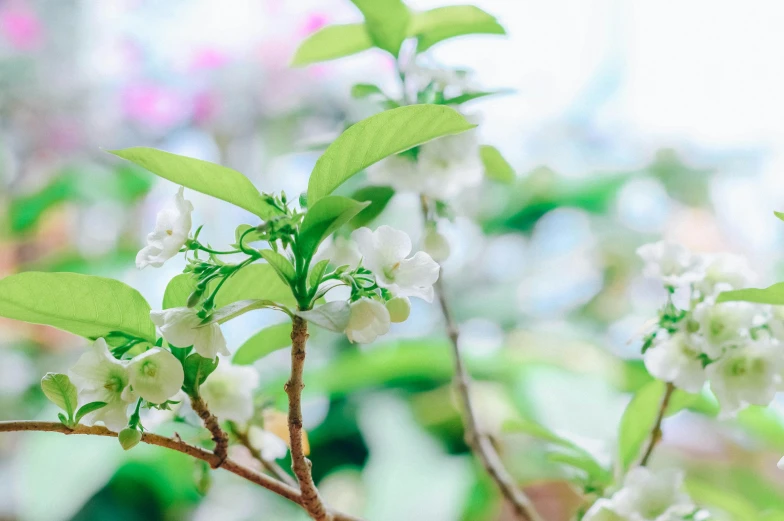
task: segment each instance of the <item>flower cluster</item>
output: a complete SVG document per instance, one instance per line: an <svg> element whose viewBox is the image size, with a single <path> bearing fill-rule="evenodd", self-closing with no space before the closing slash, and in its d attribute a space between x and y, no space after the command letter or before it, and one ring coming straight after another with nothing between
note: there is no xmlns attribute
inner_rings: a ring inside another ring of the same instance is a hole
<svg viewBox="0 0 784 521"><path fill-rule="evenodd" d="M598 499L583 517L583 521L676 521L697 520L704 521L709 519L709 514L699 509L682 490L683 474L674 470L654 472L645 467L637 467L628 473L621 489L609 498Z"/></svg>
<svg viewBox="0 0 784 521"><path fill-rule="evenodd" d="M724 291L743 288L754 279L754 274L742 258L730 254L696 255L679 245L659 242L642 246L637 252L645 260L644 275L660 279L669 292L668 301L661 311L657 327L645 337L643 352L645 365L652 375L689 392L699 392L707 381L721 406L723 414L730 415L750 404L767 405L773 400L784 375L784 331L780 310L771 306L738 301L722 302L719 296ZM680 310L673 302L673 294L688 293L689 304Z"/></svg>

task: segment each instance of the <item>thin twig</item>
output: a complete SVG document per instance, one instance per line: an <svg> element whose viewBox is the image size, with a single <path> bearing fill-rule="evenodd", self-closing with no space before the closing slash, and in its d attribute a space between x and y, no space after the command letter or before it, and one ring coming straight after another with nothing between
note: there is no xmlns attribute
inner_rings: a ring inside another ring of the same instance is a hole
<svg viewBox="0 0 784 521"><path fill-rule="evenodd" d="M306 345L308 337L307 321L299 316L294 316L291 337L292 341L291 358L291 375L285 387L289 402L288 421L292 462L292 469L299 482L303 506L315 521L331 521L335 518L327 510L314 483L311 472L312 463L305 457L302 436L303 422L301 408L301 394L304 387L303 375L306 352Z"/></svg>
<svg viewBox="0 0 784 521"><path fill-rule="evenodd" d="M208 463L213 467L220 463L220 467L263 487L301 506L301 495L299 491L279 481L240 464L229 458L224 459L221 464L221 457L213 452L178 440L146 432L142 436L141 441L148 444L163 447L177 451ZM56 432L68 435L91 435L117 438L118 434L102 426L92 426L78 425L71 429L58 422L30 421L2 421L0 425L0 432L25 431L33 431Z"/></svg>
<svg viewBox="0 0 784 521"><path fill-rule="evenodd" d="M210 412L207 405L201 397L197 394L190 397L191 405L193 409L199 416L202 420L205 426L210 432L215 443L214 454L220 458L210 465L213 469L218 468L227 459L229 439L227 435L222 429L216 416Z"/></svg>
<svg viewBox="0 0 784 521"><path fill-rule="evenodd" d="M646 466L652 454L654 449L662 437L662 423L671 399L675 386L671 383L667 383L666 389L661 401L655 423L653 428L646 448L640 461L639 466Z"/></svg>
<svg viewBox="0 0 784 521"><path fill-rule="evenodd" d="M0 432L53 432L68 435L89 435L107 437L115 437L119 434L102 426L92 426L78 425L71 429L58 422L34 421L0 421ZM299 490L264 474L240 464L230 458L225 458L220 465L221 468L260 486L304 508L301 494ZM177 439L169 438L149 432L144 432L141 441L148 444L174 450L205 462L213 466L221 461L221 457L211 451L183 442L177 435ZM363 521L359 518L339 512L330 512L332 521Z"/></svg>
<svg viewBox="0 0 784 521"><path fill-rule="evenodd" d="M247 449L253 458L260 462L261 464L268 472L281 481L293 487L299 487L295 479L290 475L279 465L276 462L267 460L262 457L261 451L251 444L247 431L242 430L233 422L228 423L231 433L236 437L237 441Z"/></svg>
<svg viewBox="0 0 784 521"><path fill-rule="evenodd" d="M542 517L537 512L532 502L507 471L496 449L488 435L482 431L476 418L470 393L470 377L465 367L459 347L459 331L444 294L441 275L434 285L439 304L446 323L447 333L452 345L455 373L454 381L462 407L466 443L481 462L486 471L499 487L504 497L510 502L519 518L526 521L543 521ZM423 217L427 223L428 217L427 199L424 195L420 197Z"/></svg>

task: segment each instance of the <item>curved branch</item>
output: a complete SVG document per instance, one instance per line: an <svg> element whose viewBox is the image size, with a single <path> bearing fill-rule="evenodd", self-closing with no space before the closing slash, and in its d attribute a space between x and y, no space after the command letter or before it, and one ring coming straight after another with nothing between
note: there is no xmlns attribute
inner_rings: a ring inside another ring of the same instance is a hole
<svg viewBox="0 0 784 521"><path fill-rule="evenodd" d="M671 383L667 383L664 395L660 404L656 420L654 425L646 448L640 461L639 466L646 466L652 454L654 449L662 437L662 424L673 393L676 387Z"/></svg>
<svg viewBox="0 0 784 521"><path fill-rule="evenodd" d="M527 521L543 521L530 499L516 483L505 467L496 449L488 435L482 431L476 417L470 393L470 377L465 367L459 347L459 331L443 291L441 275L434 285L437 298L446 323L446 328L452 347L455 371L454 381L461 404L466 442L482 464L485 470L499 487L503 495L512 506L520 519ZM427 199L423 194L420 199L423 218L427 223L429 213Z"/></svg>
<svg viewBox="0 0 784 521"><path fill-rule="evenodd" d="M261 451L251 444L247 431L241 429L233 422L229 422L228 424L233 435L236 437L237 441L247 449L253 458L260 462L265 469L279 480L293 487L298 487L298 483L282 468L276 462L267 460L262 457Z"/></svg>
<svg viewBox="0 0 784 521"><path fill-rule="evenodd" d="M302 436L303 422L301 408L301 394L304 387L303 374L308 333L306 320L298 316L294 316L291 337L292 341L291 360L291 375L285 387L289 402L288 421L290 440L290 449L292 460L292 468L299 482L302 496L302 505L315 521L331 521L335 518L328 512L319 494L312 477L311 470L312 464L305 456Z"/></svg>
<svg viewBox="0 0 784 521"><path fill-rule="evenodd" d="M228 458L221 460L220 456L211 451L189 444L178 439L174 439L147 432L142 435L141 441L148 444L163 447L174 450L206 462L214 467L219 464L224 469L265 488L301 506L301 495L299 491L266 475L244 466ZM91 435L109 437L118 437L117 433L102 426L93 426L77 425L73 430L58 422L32 421L1 421L0 426L0 432L31 431L56 432L67 435Z"/></svg>
<svg viewBox="0 0 784 521"><path fill-rule="evenodd" d="M217 417L211 413L203 399L198 394L190 397L191 405L193 409L203 421L205 427L209 430L212 435L212 439L215 443L214 453L216 457L214 462L209 463L213 469L220 467L227 458L229 441L228 436L221 428Z"/></svg>

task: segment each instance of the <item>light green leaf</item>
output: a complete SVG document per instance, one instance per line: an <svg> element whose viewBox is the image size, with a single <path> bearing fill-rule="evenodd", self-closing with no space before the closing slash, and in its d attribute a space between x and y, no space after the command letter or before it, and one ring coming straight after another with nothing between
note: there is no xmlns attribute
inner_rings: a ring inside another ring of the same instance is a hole
<svg viewBox="0 0 784 521"><path fill-rule="evenodd" d="M303 318L316 325L331 331L340 333L344 332L348 324L350 313L350 305L345 301L333 301L317 307L311 310L303 311L295 311L294 314Z"/></svg>
<svg viewBox="0 0 784 521"><path fill-rule="evenodd" d="M433 105L410 105L385 111L365 119L351 126L332 143L318 160L310 177L308 189L308 203L312 209L318 200L328 195L349 178L362 170L386 157L399 153L439 137L459 133L475 127L456 111L448 107Z"/></svg>
<svg viewBox="0 0 784 521"><path fill-rule="evenodd" d="M107 402L95 401L86 404L80 407L76 413L74 421L77 425L83 417L90 413L98 410L102 408L107 405Z"/></svg>
<svg viewBox="0 0 784 521"><path fill-rule="evenodd" d="M217 164L146 147L135 147L126 149L110 151L112 154L132 162L159 176L190 189L215 197L245 209L266 220L275 215L278 211L267 202L249 179L239 172Z"/></svg>
<svg viewBox="0 0 784 521"><path fill-rule="evenodd" d="M352 194L351 198L357 201L364 202L370 202L369 206L364 209L355 216L350 223L353 228L358 228L367 225L380 215L396 192L391 187L385 186L366 186L358 190Z"/></svg>
<svg viewBox="0 0 784 521"><path fill-rule="evenodd" d="M241 300L220 308L213 313L206 322L201 323L198 327L203 327L210 324L217 323L221 324L229 321L241 315L251 311L265 308L272 309L277 309L287 313L290 313L285 307L278 305L275 301L260 299L249 299L247 300Z"/></svg>
<svg viewBox="0 0 784 521"><path fill-rule="evenodd" d="M281 254L271 249L267 249L263 250L259 250L262 256L276 272L284 282L288 284L295 280L296 276L294 267L288 259Z"/></svg>
<svg viewBox="0 0 784 521"><path fill-rule="evenodd" d="M329 259L323 259L316 263L311 270L308 276L307 282L309 287L314 287L320 284L322 278L329 264Z"/></svg>
<svg viewBox="0 0 784 521"><path fill-rule="evenodd" d="M0 316L33 323L49 325L91 339L102 337L118 331L144 339L154 343L156 339L155 327L149 317L150 306L138 291L121 282L108 278L72 273L23 272L0 279Z"/></svg>
<svg viewBox="0 0 784 521"><path fill-rule="evenodd" d="M244 239L243 243L247 246L248 244L262 240L261 233L257 230L254 229L257 227L246 224L240 224L235 230L235 246L239 248L239 243L244 233L248 232ZM255 230L249 232L247 230Z"/></svg>
<svg viewBox="0 0 784 521"><path fill-rule="evenodd" d="M624 412L619 425L618 442L618 451L619 463L624 471L628 469L640 455L641 448L651 435L665 391L666 386L663 382L655 380L650 382L637 391Z"/></svg>
<svg viewBox="0 0 784 521"><path fill-rule="evenodd" d="M241 300L256 299L269 300L289 306L296 305L291 289L279 277L272 266L260 263L250 265L240 270L229 278L221 288L215 300L215 305L220 308ZM189 274L180 274L171 279L165 290L163 301L163 309L186 306L188 297L195 288L197 281ZM214 281L209 284L205 294L209 295L218 283Z"/></svg>
<svg viewBox="0 0 784 521"><path fill-rule="evenodd" d="M310 207L302 222L298 244L300 253L306 260L313 256L321 243L342 225L348 222L370 203L359 202L343 196L328 196L321 199Z"/></svg>
<svg viewBox="0 0 784 521"><path fill-rule="evenodd" d="M203 357L197 353L191 353L185 360L183 364L184 378L182 389L190 396L197 394L199 387L217 367L219 362L219 357L215 357L214 359L210 359Z"/></svg>
<svg viewBox="0 0 784 521"><path fill-rule="evenodd" d="M49 372L41 379L41 387L46 397L61 409L66 412L69 420L73 418L73 414L76 409L78 401L76 388L67 375L63 374Z"/></svg>
<svg viewBox="0 0 784 521"><path fill-rule="evenodd" d="M514 181L516 176L512 167L495 147L483 144L480 148L480 155L485 171L485 175L489 178L493 180L505 183L510 183Z"/></svg>
<svg viewBox="0 0 784 521"><path fill-rule="evenodd" d="M341 25L331 25L323 28L311 35L300 44L291 63L292 67L298 67L351 55L369 49L373 47L373 43L364 23L359 23Z"/></svg>
<svg viewBox="0 0 784 521"><path fill-rule="evenodd" d="M774 215L781 220L784 221L784 212L782 212L774 211Z"/></svg>
<svg viewBox="0 0 784 521"><path fill-rule="evenodd" d="M759 518L758 512L755 506L741 495L729 490L725 487L720 488L710 482L697 479L689 478L686 481L684 486L690 497L699 504L718 508L731 515L733 519L746 519L750 520Z"/></svg>
<svg viewBox="0 0 784 521"><path fill-rule="evenodd" d="M437 43L450 38L471 34L506 34L504 29L493 16L474 6L465 5L436 8L414 14L409 31L409 36L418 36L417 52L423 52Z"/></svg>
<svg viewBox="0 0 784 521"><path fill-rule="evenodd" d="M384 95L380 88L377 85L361 83L353 85L351 89L351 93L352 97L357 99L366 98L375 95Z"/></svg>
<svg viewBox="0 0 784 521"><path fill-rule="evenodd" d="M388 52L397 57L402 43L406 37L411 16L409 10L401 0L352 0L365 17L365 25L374 45Z"/></svg>
<svg viewBox="0 0 784 521"><path fill-rule="evenodd" d="M269 354L277 350L291 345L291 322L284 323L270 326L261 330L244 343L240 347L233 356L232 363L236 365L249 365Z"/></svg>
<svg viewBox="0 0 784 521"><path fill-rule="evenodd" d="M784 281L763 289L751 288L722 292L718 297L716 301L717 303L733 301L744 301L762 304L779 305L784 305Z"/></svg>
<svg viewBox="0 0 784 521"><path fill-rule="evenodd" d="M444 99L442 104L449 105L458 105L488 96L494 95L507 94L513 92L512 90L506 89L504 90L472 92L466 93L450 98Z"/></svg>

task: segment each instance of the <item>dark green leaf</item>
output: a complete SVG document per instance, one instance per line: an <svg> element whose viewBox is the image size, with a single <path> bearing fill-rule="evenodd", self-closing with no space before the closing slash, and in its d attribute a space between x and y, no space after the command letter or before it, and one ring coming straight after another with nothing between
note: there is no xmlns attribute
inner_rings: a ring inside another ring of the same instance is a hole
<svg viewBox="0 0 784 521"><path fill-rule="evenodd" d="M78 424L83 417L90 413L100 409L108 404L105 402L97 401L88 403L80 407L76 413L74 422Z"/></svg>
<svg viewBox="0 0 784 521"><path fill-rule="evenodd" d="M267 249L263 250L260 250L261 255L276 272L283 281L288 284L292 283L295 279L296 275L294 267L287 258L271 249Z"/></svg>
<svg viewBox="0 0 784 521"><path fill-rule="evenodd" d="M352 194L351 198L357 201L370 203L370 205L358 213L352 220L350 224L353 228L366 226L382 213L396 192L393 188L386 186L368 186L359 189Z"/></svg>
<svg viewBox="0 0 784 521"><path fill-rule="evenodd" d="M206 378L218 367L219 358L211 359L205 358L196 353L192 353L185 360L183 364L184 374L184 382L182 388L187 394L191 396L197 394L199 386L205 382Z"/></svg>
<svg viewBox="0 0 784 521"><path fill-rule="evenodd" d="M370 203L361 203L350 198L339 196L326 196L311 205L301 225L298 245L300 254L307 259L311 258L321 243L333 232L356 216L363 209Z"/></svg>

